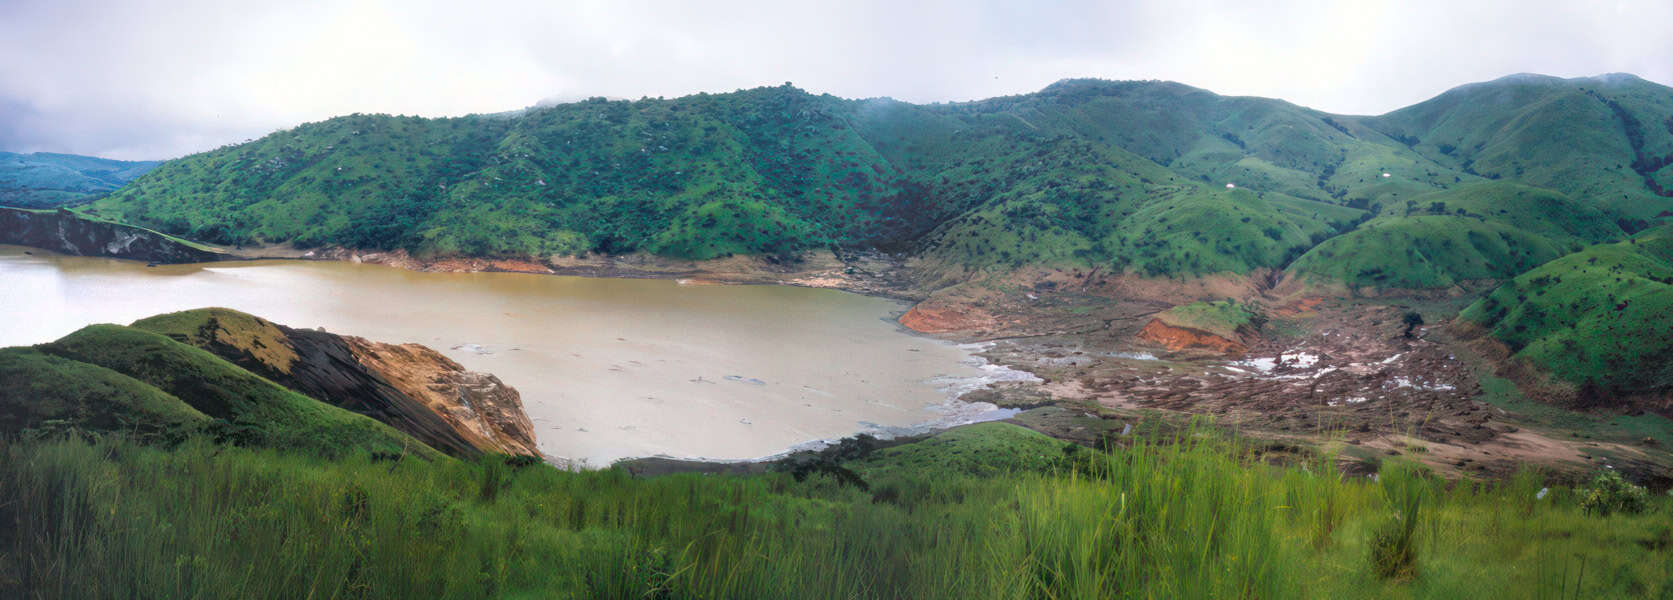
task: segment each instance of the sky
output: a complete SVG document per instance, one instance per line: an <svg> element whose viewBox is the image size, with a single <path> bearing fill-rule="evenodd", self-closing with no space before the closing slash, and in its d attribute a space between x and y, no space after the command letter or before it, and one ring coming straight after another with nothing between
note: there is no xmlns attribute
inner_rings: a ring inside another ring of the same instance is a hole
<svg viewBox="0 0 1673 600"><path fill-rule="evenodd" d="M1183 0L1143 1L850 0L825 2L707 0L695 1L373 0L244 2L236 0L0 0L0 150L65 152L128 159L166 159L249 139L306 122L357 112L444 116L501 111L592 96L635 98L717 92L790 82L808 91L854 98L885 96L913 102L959 101L1034 91L1066 77L1174 80L1225 94L1275 97L1338 114L1378 114L1420 101L1454 86L1524 71L1569 77L1624 71L1673 85L1673 2L1502 0L1291 2Z"/></svg>

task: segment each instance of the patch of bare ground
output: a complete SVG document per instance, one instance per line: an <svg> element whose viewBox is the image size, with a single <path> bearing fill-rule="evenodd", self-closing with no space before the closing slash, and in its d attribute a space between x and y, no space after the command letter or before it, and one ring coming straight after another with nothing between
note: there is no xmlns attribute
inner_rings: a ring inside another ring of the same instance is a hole
<svg viewBox="0 0 1673 600"><path fill-rule="evenodd" d="M1207 332L1188 327L1172 325L1159 318L1151 320L1138 334L1139 339L1160 345L1170 351L1200 350L1230 355L1242 355L1247 349L1242 340L1233 340Z"/></svg>
<svg viewBox="0 0 1673 600"><path fill-rule="evenodd" d="M995 341L982 355L992 362L1033 373L1044 381L1034 386L1053 400L1052 406L1022 412L1014 421L1064 439L1085 443L1144 418L1185 419L1201 414L1248 437L1322 446L1335 443L1362 449L1343 456L1405 454L1451 476L1502 477L1526 465L1573 477L1608 465L1662 481L1670 474L1659 454L1632 446L1570 438L1566 433L1528 427L1522 418L1484 402L1478 380L1483 364L1459 357L1466 343L1439 325L1418 329L1412 338L1402 336L1404 307L1296 294L1286 298L1250 297L1274 321L1241 352L1208 344L1166 344L1142 334L1152 314L1168 306L1145 300L1118 300L1072 288L979 296L984 310L995 316L973 332L950 332L955 337ZM1184 295L1177 304L1199 299Z"/></svg>

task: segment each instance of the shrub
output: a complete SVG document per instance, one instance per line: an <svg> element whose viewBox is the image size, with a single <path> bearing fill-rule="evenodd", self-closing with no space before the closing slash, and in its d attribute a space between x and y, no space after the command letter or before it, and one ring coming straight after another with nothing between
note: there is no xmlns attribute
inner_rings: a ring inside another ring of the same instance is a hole
<svg viewBox="0 0 1673 600"><path fill-rule="evenodd" d="M1587 513L1605 516L1616 513L1637 514L1644 512L1648 506L1648 493L1646 488L1628 482L1615 470L1605 470L1597 475L1586 489L1582 490L1581 506Z"/></svg>
<svg viewBox="0 0 1673 600"><path fill-rule="evenodd" d="M1427 492L1426 484L1412 466L1396 465L1379 474L1384 494L1393 512L1388 519L1372 530L1370 542L1370 562L1373 573L1380 579L1406 579L1415 575L1417 568L1417 529L1421 507Z"/></svg>
<svg viewBox="0 0 1673 600"><path fill-rule="evenodd" d="M1409 311L1404 314L1402 318L1402 323L1404 327L1403 337L1409 338L1413 337L1414 329L1424 324L1424 321L1420 313L1413 311Z"/></svg>

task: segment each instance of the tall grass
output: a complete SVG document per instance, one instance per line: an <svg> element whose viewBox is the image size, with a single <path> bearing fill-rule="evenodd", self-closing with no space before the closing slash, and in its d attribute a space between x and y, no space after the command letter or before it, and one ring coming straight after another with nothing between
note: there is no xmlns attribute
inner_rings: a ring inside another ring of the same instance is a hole
<svg viewBox="0 0 1673 600"><path fill-rule="evenodd" d="M1532 501L1539 482L1531 473L1503 485L1442 484L1409 467L1385 468L1380 482L1341 479L1327 457L1296 467L1270 467L1234 443L1199 429L1167 439L1147 438L1071 469L972 476L935 469L878 468L872 485L909 491L883 498L818 474L798 483L788 473L733 477L682 475L640 480L616 471L574 473L498 460L377 462L363 455L333 460L191 442L166 450L115 439L8 442L0 451L0 596L35 598L372 598L691 598L1637 597L1672 591L1666 545L1653 534L1672 525L1664 498L1647 515L1598 517L1580 512L1576 495L1562 490ZM1376 561L1379 533L1397 521L1414 569L1405 577L1381 578Z"/></svg>

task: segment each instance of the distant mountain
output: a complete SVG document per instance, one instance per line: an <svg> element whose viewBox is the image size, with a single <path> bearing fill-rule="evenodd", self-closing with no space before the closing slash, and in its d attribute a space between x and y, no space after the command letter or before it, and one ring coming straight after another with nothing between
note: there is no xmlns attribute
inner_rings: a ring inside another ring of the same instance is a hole
<svg viewBox="0 0 1673 600"><path fill-rule="evenodd" d="M915 105L886 99L848 100L783 86L665 100L613 101L595 99L501 115L441 119L356 115L296 127L252 142L170 161L94 205L100 214L215 243L286 242L372 249L404 248L421 255L546 256L641 251L696 260L736 254L792 255L815 247L877 248L913 252L945 278L1031 265L1103 268L1104 272L1169 277L1300 267L1297 277L1373 287L1446 287L1461 281L1506 278L1587 244L1618 239L1651 225L1673 207L1673 90L1623 74L1581 79L1517 76L1460 87L1413 107L1374 117L1333 115L1272 99L1226 96L1171 82L1066 80L1035 93L966 103ZM1444 252L1469 249L1410 269L1408 251ZM1537 222L1524 222L1528 206L1554 210Z"/></svg>
<svg viewBox="0 0 1673 600"><path fill-rule="evenodd" d="M76 155L48 153L21 154L0 152L0 205L35 208L53 207L77 202L110 192L159 165L161 161L123 161Z"/></svg>

